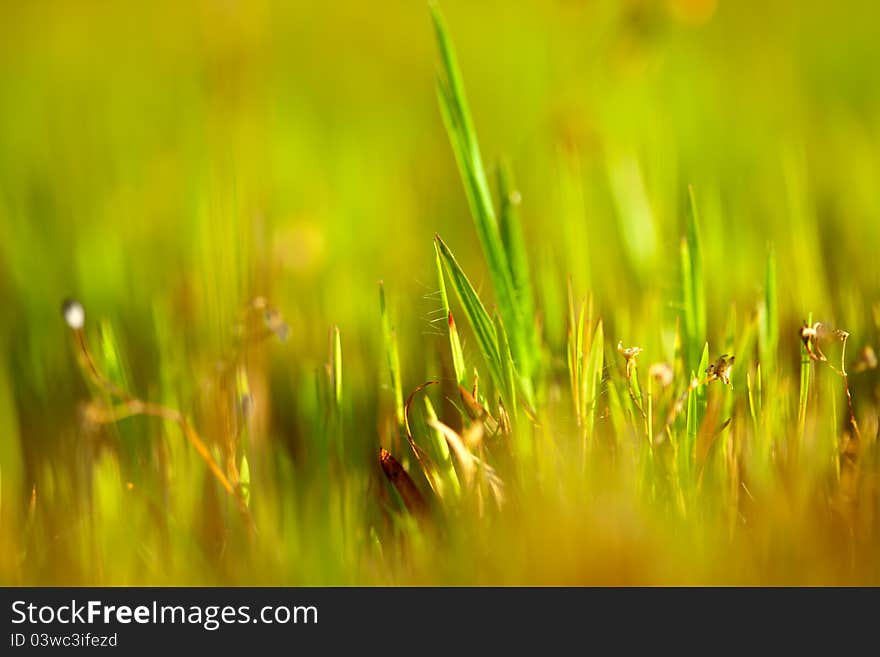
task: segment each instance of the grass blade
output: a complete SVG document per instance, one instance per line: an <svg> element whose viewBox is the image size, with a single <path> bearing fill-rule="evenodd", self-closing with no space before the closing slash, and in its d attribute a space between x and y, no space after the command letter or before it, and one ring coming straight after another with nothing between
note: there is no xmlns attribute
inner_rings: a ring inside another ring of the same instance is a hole
<svg viewBox="0 0 880 657"><path fill-rule="evenodd" d="M534 296L525 244L525 240L518 208L521 200L521 194L515 187L512 173L508 164L503 162L498 169L498 190L500 201L500 234L508 259L519 311L523 321L523 328L526 345L534 349L538 348L537 337L533 320L535 313Z"/></svg>
<svg viewBox="0 0 880 657"><path fill-rule="evenodd" d="M586 414L586 429L591 434L593 430L604 365L604 333L603 324L601 320L597 324L590 348L589 356L582 380L582 406Z"/></svg>
<svg viewBox="0 0 880 657"><path fill-rule="evenodd" d="M439 105L455 156L479 240L485 257L500 313L508 333L517 370L523 378L530 379L533 371L534 352L526 337L528 333L525 324L532 321L532 317L525 317L519 306L507 254L504 247L464 89L455 51L439 8L432 4L431 9L443 70L438 80L437 88Z"/></svg>
<svg viewBox="0 0 880 657"><path fill-rule="evenodd" d="M760 342L760 360L764 376L776 376L776 360L779 338L778 309L776 259L772 246L768 252L766 264L764 298L761 310L761 318L759 338Z"/></svg>
<svg viewBox="0 0 880 657"><path fill-rule="evenodd" d="M510 349L509 341L503 324L499 315L496 312L495 319L495 329L498 340L501 359L502 371L507 388L507 397L511 411L516 419L516 371Z"/></svg>
<svg viewBox="0 0 880 657"><path fill-rule="evenodd" d="M707 404L706 393L706 384L696 382L704 374L709 362L708 349L708 343L705 342L696 374L692 373L692 382L688 391L686 419L686 441L685 448L681 456L684 461L683 472L688 473L692 472L695 465L697 443L700 425L705 414Z"/></svg>
<svg viewBox="0 0 880 657"><path fill-rule="evenodd" d="M701 348L706 339L706 307L702 265L702 249L699 228L699 220L693 188L689 185L687 224L686 238L681 242L681 260L683 303L685 338L685 357L687 370L696 370Z"/></svg>
<svg viewBox="0 0 880 657"><path fill-rule="evenodd" d="M798 429L799 435L803 438L805 431L807 408L809 397L809 392L811 361L810 355L805 345L801 344L801 359L798 412ZM812 326L813 322L813 317L811 312L807 320L807 326Z"/></svg>
<svg viewBox="0 0 880 657"><path fill-rule="evenodd" d="M380 308L383 332L383 338L395 407L395 412L399 430L403 429L405 421L399 354L396 331L392 324L387 309L384 288L384 283L380 281L379 286Z"/></svg>
<svg viewBox="0 0 880 657"><path fill-rule="evenodd" d="M445 485L451 492L453 497L457 498L461 492L461 487L452 459L446 439L443 434L431 424L440 421L429 398L425 395L424 399L426 419L433 442L434 458L439 472Z"/></svg>
<svg viewBox="0 0 880 657"><path fill-rule="evenodd" d="M571 393L578 426L580 427L584 425L583 399L581 382L583 375L583 352L585 303L581 303L577 319L575 319L575 306L571 281L569 280L568 290L569 320L567 352L567 362L571 387Z"/></svg>
<svg viewBox="0 0 880 657"><path fill-rule="evenodd" d="M442 260L438 243L435 241L434 245L435 253L435 258L441 301L444 314L447 318L448 334L453 365L457 383L461 386L467 385L467 371L462 347L456 324L450 309L443 270Z"/></svg>
<svg viewBox="0 0 880 657"><path fill-rule="evenodd" d="M334 326L333 331L332 354L331 353L332 363L333 385L335 405L337 413L341 413L342 401L342 362L341 339L340 330L338 326Z"/></svg>
<svg viewBox="0 0 880 657"><path fill-rule="evenodd" d="M439 236L435 236L435 243L453 288L456 292L467 318L473 329L479 347L490 373L492 381L499 393L508 396L508 388L501 353L494 324L478 295L451 252ZM506 406L512 406L510 397L504 399Z"/></svg>

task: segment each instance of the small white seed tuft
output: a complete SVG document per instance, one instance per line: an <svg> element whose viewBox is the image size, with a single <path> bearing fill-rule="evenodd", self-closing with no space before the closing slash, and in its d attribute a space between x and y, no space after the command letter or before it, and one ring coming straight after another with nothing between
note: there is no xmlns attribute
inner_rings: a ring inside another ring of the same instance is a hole
<svg viewBox="0 0 880 657"><path fill-rule="evenodd" d="M77 300L66 300L62 306L62 310L65 321L71 329L78 330L83 328L85 316L83 307Z"/></svg>

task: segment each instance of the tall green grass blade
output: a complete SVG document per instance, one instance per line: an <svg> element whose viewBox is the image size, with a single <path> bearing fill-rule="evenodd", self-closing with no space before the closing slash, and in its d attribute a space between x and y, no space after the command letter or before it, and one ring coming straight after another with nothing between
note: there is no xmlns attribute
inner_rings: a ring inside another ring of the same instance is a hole
<svg viewBox="0 0 880 657"><path fill-rule="evenodd" d="M811 358L806 347L803 343L801 346L801 358L798 413L798 426L799 436L803 438L806 426L806 419L809 396L810 373L811 367ZM812 327L813 321L813 315L810 313L807 320L807 325Z"/></svg>
<svg viewBox="0 0 880 657"><path fill-rule="evenodd" d="M758 347L760 328L758 318L749 318L743 323L735 323L730 327L734 330L728 337L722 352L737 358L737 362L731 367L730 376L731 383L730 394L726 394L721 408L722 420L730 418L735 414L737 400L740 396L734 392L742 378L738 373L742 371L747 372L749 365L747 361L748 355L755 354ZM736 313L731 309L731 317Z"/></svg>
<svg viewBox="0 0 880 657"><path fill-rule="evenodd" d="M342 361L341 338L339 326L334 326L333 331L332 362L333 382L334 396L337 412L341 412L342 402Z"/></svg>
<svg viewBox="0 0 880 657"><path fill-rule="evenodd" d="M496 312L495 319L495 327L498 344L502 361L502 370L507 388L506 397L509 403L507 407L515 420L517 415L516 404L516 398L517 380L515 367L511 353L509 342L503 323L499 315Z"/></svg>
<svg viewBox="0 0 880 657"><path fill-rule="evenodd" d="M771 245L767 256L765 274L765 284L763 304L761 310L761 319L759 337L760 359L764 375L772 377L776 375L776 362L779 339L777 281L776 260L774 250Z"/></svg>
<svg viewBox="0 0 880 657"><path fill-rule="evenodd" d="M699 429L706 411L707 402L706 395L706 384L697 382L696 386L692 383L688 393L686 423L686 444L682 456L684 460L684 472L692 473L695 463L696 451ZM705 343L696 374L691 376L694 381L702 379L709 364L708 343Z"/></svg>
<svg viewBox="0 0 880 657"><path fill-rule="evenodd" d="M578 315L577 322L574 326L575 336L574 346L575 380L576 407L578 414L577 418L580 426L586 426L586 411L589 398L586 392L587 385L586 374L588 356L585 352L585 340L588 336L589 327L585 327L586 304L582 302Z"/></svg>
<svg viewBox="0 0 880 657"><path fill-rule="evenodd" d="M517 302L517 296L507 254L502 241L494 208L454 49L443 18L436 5L432 5L431 10L443 68L437 86L440 109L456 159L479 240L485 257L499 309L510 340L518 372L526 379L530 379L533 371L534 351L528 341L525 323L533 321L531 317L524 317Z"/></svg>
<svg viewBox="0 0 880 657"><path fill-rule="evenodd" d="M619 380L613 380L609 379L604 388L597 389L596 410L598 410L598 397L605 393L607 397L607 411L611 426L611 439L618 444L627 435L630 416L623 399L628 399L625 383ZM595 424L593 420L593 427L595 430ZM593 418L595 421L595 412Z"/></svg>
<svg viewBox="0 0 880 657"><path fill-rule="evenodd" d="M589 327L585 325L586 319L586 304L582 302L581 305L576 326L575 357L577 380L581 384L586 383L585 350L585 339L588 337L587 332ZM580 398L579 407L583 413L585 409L585 401L589 398L584 396L583 384L577 392Z"/></svg>
<svg viewBox="0 0 880 657"><path fill-rule="evenodd" d="M704 345L697 371L698 377L701 379L706 376L706 371L709 365L709 346L707 341ZM699 421L701 421L705 413L707 402L707 387L704 385L697 388L698 409L700 413Z"/></svg>
<svg viewBox="0 0 880 657"><path fill-rule="evenodd" d="M539 348L534 323L535 308L530 269L525 246L525 240L520 217L519 208L521 200L520 192L516 189L510 165L503 161L498 168L498 190L500 201L500 235L507 255L514 286L518 308L523 322L522 326L526 346L535 349Z"/></svg>
<svg viewBox="0 0 880 657"><path fill-rule="evenodd" d="M575 305L571 281L569 280L568 288L569 318L567 353L567 361L572 398L578 426L584 427L584 395L582 383L584 375L584 343L585 331L584 324L587 303L582 302L576 318L575 311Z"/></svg>
<svg viewBox="0 0 880 657"><path fill-rule="evenodd" d="M604 363L604 336L603 323L599 320L591 343L589 356L583 376L583 393L584 407L586 411L586 430L592 434L595 424L595 418L603 373Z"/></svg>
<svg viewBox="0 0 880 657"><path fill-rule="evenodd" d="M696 369L702 346L706 338L706 308L702 261L702 248L699 227L699 220L693 188L688 186L688 205L686 238L681 242L681 260L686 366L688 370Z"/></svg>
<svg viewBox="0 0 880 657"><path fill-rule="evenodd" d="M384 287L384 283L380 281L379 286L380 309L383 333L383 339L395 408L395 414L398 425L398 429L402 429L404 425L404 406L399 355L396 331L391 321L387 308Z"/></svg>

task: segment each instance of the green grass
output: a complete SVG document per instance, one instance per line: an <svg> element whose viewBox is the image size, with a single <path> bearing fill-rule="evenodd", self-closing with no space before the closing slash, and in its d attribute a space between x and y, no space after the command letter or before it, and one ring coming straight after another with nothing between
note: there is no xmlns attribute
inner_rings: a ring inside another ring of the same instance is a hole
<svg viewBox="0 0 880 657"><path fill-rule="evenodd" d="M30 6L2 9L0 85L0 469L0 582L11 584L880 584L880 372L867 351L880 337L880 280L873 264L880 237L880 77L872 7L705 3L709 15L678 1L654 5L522 3L391 4L380 12L358 3L240 7L235 14L165 5L104 9L54 7L52 22ZM83 330L66 327L57 307L70 294L84 303ZM724 355L736 358L723 377L712 374ZM824 327L804 343L803 322Z"/></svg>
<svg viewBox="0 0 880 657"><path fill-rule="evenodd" d="M501 168L499 175L499 190L502 195L502 224L500 229L490 191L453 45L438 7L432 3L431 8L442 64L442 72L437 81L437 92L442 115L456 159L498 304L515 357L517 375L527 400L532 398L532 378L535 368L536 345L528 277L526 256L522 247L521 229L518 222L518 215L510 202L509 175ZM484 341L487 335L480 338L482 348L489 346ZM441 251L446 255L448 251L441 241ZM468 312L473 322L480 320ZM500 366L501 355L495 358Z"/></svg>

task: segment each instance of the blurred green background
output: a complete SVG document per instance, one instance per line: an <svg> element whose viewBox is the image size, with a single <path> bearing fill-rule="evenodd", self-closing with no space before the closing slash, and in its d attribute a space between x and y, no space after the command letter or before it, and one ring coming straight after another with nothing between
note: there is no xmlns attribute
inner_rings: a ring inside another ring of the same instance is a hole
<svg viewBox="0 0 880 657"><path fill-rule="evenodd" d="M137 393L182 408L211 432L210 383L243 304L261 294L278 308L291 328L288 342L266 346L250 378L262 414L256 439L300 455L310 436L308 390L327 357L329 326L341 327L351 438L368 459L389 408L376 283L383 278L400 337L406 391L425 380L445 339L432 323L438 306L431 237L440 232L485 295L492 293L435 98L436 50L425 1L347 2L33 2L0 5L0 512L5 538L20 528L33 487L47 500L45 553L22 567L15 549L4 549L4 581L127 581L137 578L128 559L108 572L90 570L71 546L83 544L101 441L81 429L77 408L89 396L58 309L65 296L82 300L91 332L104 320L119 346L120 374ZM710 333L723 333L733 303L751 307L760 293L768 244L777 251L782 332L793 332L808 312L876 339L871 306L880 302L880 39L880 9L872 2L731 2L723 0L493 2L442 2L456 45L487 167L506 156L517 175L530 254L542 308L560 308L568 276L579 294L590 290L611 324L608 336L641 339L645 317L672 317L687 186L692 183L702 204ZM565 338L565 313L548 313L542 319L547 345L561 356ZM315 581L345 581L345 575L314 555ZM118 431L145 444L157 425L147 422ZM137 454L122 462L123 480L133 479ZM303 581L293 569L277 581ZM796 363L797 341L786 352Z"/></svg>

